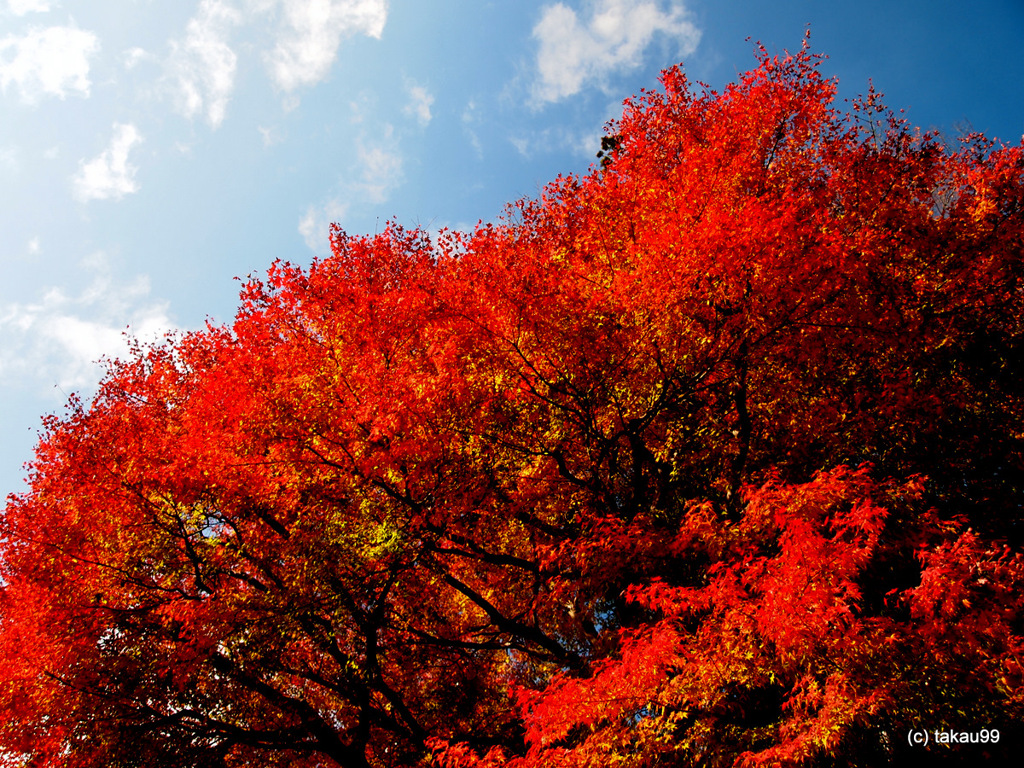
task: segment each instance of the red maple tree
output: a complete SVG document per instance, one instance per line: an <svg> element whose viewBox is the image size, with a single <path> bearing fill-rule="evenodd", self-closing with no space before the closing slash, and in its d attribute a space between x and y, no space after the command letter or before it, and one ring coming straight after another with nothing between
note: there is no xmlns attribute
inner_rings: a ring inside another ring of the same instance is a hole
<svg viewBox="0 0 1024 768"><path fill-rule="evenodd" d="M558 178L539 199L517 202L503 222L434 238L393 225L373 238L332 232L332 255L304 269L281 262L245 285L235 323L175 337L112 364L94 401L47 420L26 494L10 497L3 518L0 605L0 744L6 765L89 766L508 766L867 765L903 759L910 750L955 760L1010 755L1014 727L1024 718L1024 560L1021 555L1024 490L1024 306L1024 147L996 146L976 135L953 147L896 119L872 92L845 114L833 107L835 88L807 52L771 57L722 92L692 86L679 67L662 74L663 89L631 100L603 143L603 160L587 177ZM985 744L913 746L910 729L985 732Z"/></svg>

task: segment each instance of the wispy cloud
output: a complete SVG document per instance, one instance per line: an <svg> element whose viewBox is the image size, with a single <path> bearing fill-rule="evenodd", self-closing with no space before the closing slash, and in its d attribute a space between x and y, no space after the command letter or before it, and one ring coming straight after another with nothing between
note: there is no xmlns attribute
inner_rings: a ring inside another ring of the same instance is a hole
<svg viewBox="0 0 1024 768"><path fill-rule="evenodd" d="M191 120L201 115L215 129L222 125L237 84L240 57L258 50L260 39L270 40L262 55L273 85L285 94L284 105L289 111L299 104L298 89L318 83L328 77L344 39L359 34L380 38L385 25L388 7L386 0L207 0L201 0L195 13L188 21L183 34L169 40L169 52L164 61L163 87L170 93L178 112ZM121 56L124 67L130 70L153 55L140 48L130 48ZM236 34L241 41L233 47L232 38ZM256 37L246 36L257 29ZM425 107L429 115L429 98Z"/></svg>
<svg viewBox="0 0 1024 768"><path fill-rule="evenodd" d="M561 126L510 136L509 141L520 155L527 159L553 152L568 152L584 158L594 158L600 146L600 138L601 134L599 129L572 128Z"/></svg>
<svg viewBox="0 0 1024 768"><path fill-rule="evenodd" d="M87 98L90 94L89 61L100 49L99 41L95 33L70 26L53 26L45 28L35 28L20 36L10 35L0 39L0 88L6 93L11 84L17 87L24 102L33 104L46 95L63 99L71 92Z"/></svg>
<svg viewBox="0 0 1024 768"><path fill-rule="evenodd" d="M333 223L342 221L347 213L348 205L337 198L332 198L320 205L311 205L300 220L298 230L308 247L316 253L324 254L329 252L329 227Z"/></svg>
<svg viewBox="0 0 1024 768"><path fill-rule="evenodd" d="M379 204L387 201L391 191L401 183L403 176L403 160L393 136L393 127L386 123L379 139L369 143L361 138L357 145L357 156L361 171L361 182L355 186L372 203Z"/></svg>
<svg viewBox="0 0 1024 768"><path fill-rule="evenodd" d="M19 166L19 158L20 152L18 148L14 146L9 146L5 147L0 147L0 171L12 174L18 170Z"/></svg>
<svg viewBox="0 0 1024 768"><path fill-rule="evenodd" d="M635 68L641 64L644 52L657 35L676 39L680 57L692 53L700 39L700 32L689 20L685 6L673 0L666 11L661 8L662 2L626 0L591 0L585 3L587 14L582 20L573 9L562 3L546 6L532 34L539 44L536 63L537 71L532 93L534 103L554 102L577 93L590 83L599 83L610 74Z"/></svg>
<svg viewBox="0 0 1024 768"><path fill-rule="evenodd" d="M46 12L50 10L51 4L48 0L8 0L8 7L11 13L17 16L20 16L35 12Z"/></svg>
<svg viewBox="0 0 1024 768"><path fill-rule="evenodd" d="M75 296L58 287L49 288L37 302L0 305L0 381L36 381L46 390L55 382L64 388L94 387L103 372L96 362L104 357L116 357L127 353L126 332L142 340L155 341L174 327L168 315L168 303L151 298L148 278L141 276L128 283L116 283L104 254L95 254L87 264L93 276L86 288Z"/></svg>
<svg viewBox="0 0 1024 768"><path fill-rule="evenodd" d="M334 194L325 203L310 206L299 222L298 230L311 250L317 253L325 253L328 246L328 228L331 223L343 223L345 217L354 209L364 208L368 205L379 205L387 201L392 193L402 182L404 161L392 125L385 123L372 141L364 134L355 140L356 156L354 166Z"/></svg>
<svg viewBox="0 0 1024 768"><path fill-rule="evenodd" d="M134 178L138 168L128 163L128 156L131 150L143 140L134 125L114 123L111 144L97 157L88 161L81 161L78 173L72 178L75 195L80 201L85 202L96 199L121 199L124 195L136 192L139 188Z"/></svg>
<svg viewBox="0 0 1024 768"><path fill-rule="evenodd" d="M133 47L123 52L121 58L122 63L126 70L133 70L139 63L152 58L154 56L144 49L140 47Z"/></svg>
<svg viewBox="0 0 1024 768"><path fill-rule="evenodd" d="M410 101L404 109L405 114L415 117L421 126L425 126L429 124L432 118L431 107L434 101L433 95L429 93L427 89L410 81L406 83L406 88L410 98Z"/></svg>
<svg viewBox="0 0 1024 768"><path fill-rule="evenodd" d="M379 38L383 31L387 16L387 0L283 0L284 23L273 51L268 54L267 61L274 83L282 90L289 91L318 82L326 77L335 59L342 39L357 33Z"/></svg>
<svg viewBox="0 0 1024 768"><path fill-rule="evenodd" d="M483 159L483 147L475 127L480 122L479 109L474 100L470 100L464 109L461 118L463 128L478 159Z"/></svg>
<svg viewBox="0 0 1024 768"><path fill-rule="evenodd" d="M238 57L226 41L231 29L242 21L238 11L220 0L203 0L196 15L187 23L185 40L172 42L168 65L168 73L173 86L179 111L190 119L203 112L211 126L217 129L223 121L234 85Z"/></svg>
<svg viewBox="0 0 1024 768"><path fill-rule="evenodd" d="M261 126L257 126L257 130L261 136L264 149L285 141L284 136L279 129L273 126L269 127Z"/></svg>

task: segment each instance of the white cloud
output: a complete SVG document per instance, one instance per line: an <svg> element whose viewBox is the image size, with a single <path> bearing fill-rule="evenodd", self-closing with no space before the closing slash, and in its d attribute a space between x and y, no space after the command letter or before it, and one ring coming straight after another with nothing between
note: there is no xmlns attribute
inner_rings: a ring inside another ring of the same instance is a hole
<svg viewBox="0 0 1024 768"><path fill-rule="evenodd" d="M8 146L6 147L0 147L0 170L8 173L13 174L18 170L20 163L19 159L20 151L16 146Z"/></svg>
<svg viewBox="0 0 1024 768"><path fill-rule="evenodd" d="M46 12L50 10L50 4L49 0L8 0L8 7L13 15L20 16L35 12Z"/></svg>
<svg viewBox="0 0 1024 768"><path fill-rule="evenodd" d="M383 131L382 140L369 146L362 139L357 142L357 157L362 168L361 182L355 186L371 203L380 204L387 200L391 191L401 183L403 160L393 139L393 129L391 125L386 124Z"/></svg>
<svg viewBox="0 0 1024 768"><path fill-rule="evenodd" d="M326 77L336 57L342 38L358 34L379 38L383 32L387 15L387 0L283 0L285 26L267 60L274 82L281 90L289 91L318 82Z"/></svg>
<svg viewBox="0 0 1024 768"><path fill-rule="evenodd" d="M89 59L99 51L99 41L94 33L72 27L53 26L41 29L33 29L22 36L9 35L0 40L0 86L5 94L10 84L17 86L25 103L35 103L42 96L54 96L64 99L70 91L87 98L90 92Z"/></svg>
<svg viewBox="0 0 1024 768"><path fill-rule="evenodd" d="M478 108L474 100L470 100L467 104L462 114L461 118L465 133L466 133L478 159L483 159L483 149L479 136L474 127L480 120L478 113Z"/></svg>
<svg viewBox="0 0 1024 768"><path fill-rule="evenodd" d="M329 230L330 224L342 221L348 210L348 205L335 197L320 206L309 206L305 214L299 222L298 230L308 247L314 252L324 254L329 253Z"/></svg>
<svg viewBox="0 0 1024 768"><path fill-rule="evenodd" d="M264 148L268 148L284 141L284 137L281 133L278 128L272 126L270 127L258 126L257 129L262 138Z"/></svg>
<svg viewBox="0 0 1024 768"><path fill-rule="evenodd" d="M172 95L177 111L190 119L202 115L215 130L223 123L236 84L240 55L253 50L255 43L231 46L231 36L239 26L270 27L259 32L269 34L271 46L262 54L273 84L283 95L286 112L298 106L299 98L294 92L301 87L315 84L328 76L344 38L360 34L380 38L385 25L388 6L387 0L201 0L193 17L187 22L184 35L170 42L170 51L165 63L164 85ZM129 71L152 55L140 48L132 48L122 53L122 62ZM420 107L417 116L430 109L427 95L426 107Z"/></svg>
<svg viewBox="0 0 1024 768"><path fill-rule="evenodd" d="M533 98L537 103L554 102L577 93L589 82L600 81L613 72L633 69L641 64L644 51L657 34L677 39L681 57L693 52L700 38L700 32L688 19L688 14L681 3L672 0L667 11L662 11L660 1L610 0L591 0L585 4L590 15L582 22L573 9L562 3L546 6L539 21L533 30L533 36L539 43L537 58L537 79L533 87Z"/></svg>
<svg viewBox="0 0 1024 768"><path fill-rule="evenodd" d="M584 158L594 158L600 146L600 138L601 134L599 129L575 129L562 126L535 131L522 135L509 136L509 141L520 155L527 159L553 152L562 152L567 151Z"/></svg>
<svg viewBox="0 0 1024 768"><path fill-rule="evenodd" d="M134 125L114 123L111 145L97 157L89 161L81 160L79 170L73 179L75 196L84 203L94 199L118 199L139 189L135 179L136 167L128 163L128 156L133 147L143 140Z"/></svg>
<svg viewBox="0 0 1024 768"><path fill-rule="evenodd" d="M242 21L239 12L220 0L203 0L196 15L187 23L185 40L172 42L168 67L169 77L174 83L175 96L180 112L190 119L204 112L211 126L217 128L223 122L234 85L238 57L226 41L229 30Z"/></svg>
<svg viewBox="0 0 1024 768"><path fill-rule="evenodd" d="M347 181L341 183L339 192L322 205L309 207L299 223L298 230L311 250L317 253L327 253L329 224L336 222L341 223L349 212L353 204L363 207L367 204L376 205L386 202L393 190L403 181L403 160L394 137L393 125L384 124L378 139L372 143L368 143L364 135L356 140L357 163Z"/></svg>
<svg viewBox="0 0 1024 768"><path fill-rule="evenodd" d="M425 126L429 124L432 118L431 107L434 101L434 97L429 93L425 87L409 82L406 87L410 98L410 102L404 109L404 113L415 117L421 126Z"/></svg>
<svg viewBox="0 0 1024 768"><path fill-rule="evenodd" d="M122 55L122 61L126 70L132 70L141 62L147 59L151 59L152 55L142 48L138 47L133 47L124 51Z"/></svg>
<svg viewBox="0 0 1024 768"><path fill-rule="evenodd" d="M38 381L43 388L50 388L55 381L63 388L94 387L103 371L96 363L101 358L123 356L128 352L125 331L144 341L157 341L173 327L167 313L168 303L151 299L148 278L141 276L126 284L115 284L105 257L98 253L87 266L93 273L92 280L78 296L70 295L60 288L51 287L38 302L0 305L0 381Z"/></svg>

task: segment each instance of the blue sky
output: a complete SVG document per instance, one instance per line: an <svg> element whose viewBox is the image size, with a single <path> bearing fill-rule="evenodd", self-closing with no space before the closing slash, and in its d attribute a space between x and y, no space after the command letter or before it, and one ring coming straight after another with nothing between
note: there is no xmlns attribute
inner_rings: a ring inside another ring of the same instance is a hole
<svg viewBox="0 0 1024 768"><path fill-rule="evenodd" d="M655 84L658 71L682 60L690 77L719 88L755 64L751 38L776 51L798 49L809 24L813 49L829 56L823 71L839 78L841 97L854 97L873 84L916 125L953 134L963 125L1014 144L1024 135L1024 6L1022 0L923 1L547 0L419 0L0 0L0 493L19 491L43 413L61 412L68 393L89 397L101 373L97 358L124 352L124 330L144 338L233 318L240 276L264 271L276 257L302 264L327 251L327 226L335 220L351 233L372 233L392 218L407 226L467 228L499 216L506 202L535 194L559 173L583 173L594 160L605 121L619 114L623 98Z"/></svg>

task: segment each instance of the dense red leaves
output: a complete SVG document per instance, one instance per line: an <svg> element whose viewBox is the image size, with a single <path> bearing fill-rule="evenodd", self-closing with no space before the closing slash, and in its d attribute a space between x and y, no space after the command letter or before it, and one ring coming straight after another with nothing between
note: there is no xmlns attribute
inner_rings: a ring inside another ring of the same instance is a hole
<svg viewBox="0 0 1024 768"><path fill-rule="evenodd" d="M679 68L663 73L664 91L641 94L610 129L603 165L584 178L559 178L539 200L516 203L505 222L435 239L394 226L372 239L332 232L332 256L303 269L281 262L245 285L235 324L175 338L112 366L94 402L47 421L27 494L9 499L4 519L0 624L0 746L9 765L583 766L871 764L903 759L908 728L1003 729L1004 741L949 756L1010 755L1013 726L1024 717L1024 562L1020 559L1024 422L1021 393L1024 160L1021 147L993 147L975 135L953 149L889 116L872 92L846 116L832 109L833 88L809 53L771 59L722 92L694 90Z"/></svg>
<svg viewBox="0 0 1024 768"><path fill-rule="evenodd" d="M711 524L697 516L702 545L718 553L702 587L670 587L660 579L627 589L627 599L653 611L642 630L623 631L618 655L597 665L591 679L560 679L527 699L528 753L523 765L579 765L636 754L636 764L721 764L770 765L822 758L829 763L850 758L855 744L861 756L884 763L899 746L894 740L922 718L1013 723L1009 709L1020 709L1020 693L986 691L996 680L1019 669L1021 642L1008 631L1022 608L1019 592L1024 573L1021 557L982 550L969 532L931 550L926 543L943 539L941 527L925 512L912 536L925 554L920 587L892 591L885 600L909 607L909 619L895 610L868 611L861 584L870 579L870 568L895 556L894 510L901 509L900 528L921 499L914 485L879 489L864 470L853 473L840 469L798 487L769 484L750 494L740 524ZM856 744L864 730L875 735L875 744ZM888 508L878 505L873 497L881 496ZM687 548L695 544L684 529ZM936 611L956 620L954 626Z"/></svg>

